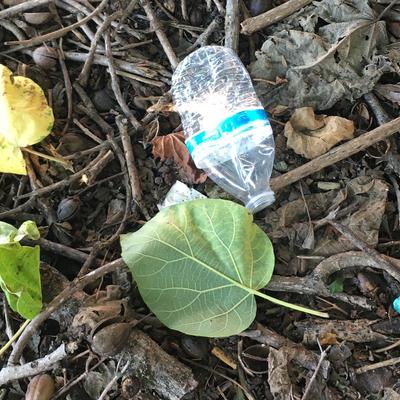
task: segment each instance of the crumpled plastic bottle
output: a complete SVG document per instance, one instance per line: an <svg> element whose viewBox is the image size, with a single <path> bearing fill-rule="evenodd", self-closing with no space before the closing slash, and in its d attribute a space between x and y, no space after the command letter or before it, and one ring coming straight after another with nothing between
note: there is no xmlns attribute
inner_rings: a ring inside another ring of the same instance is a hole
<svg viewBox="0 0 400 400"><path fill-rule="evenodd" d="M273 166L275 149L273 135L270 123L261 103L254 90L249 74L239 58L231 49L219 46L205 46L187 56L178 66L172 77L172 92L174 100L181 117L186 138L186 144L197 167L205 170L210 178L227 192L240 199L253 214L274 202L274 194L268 185Z"/></svg>

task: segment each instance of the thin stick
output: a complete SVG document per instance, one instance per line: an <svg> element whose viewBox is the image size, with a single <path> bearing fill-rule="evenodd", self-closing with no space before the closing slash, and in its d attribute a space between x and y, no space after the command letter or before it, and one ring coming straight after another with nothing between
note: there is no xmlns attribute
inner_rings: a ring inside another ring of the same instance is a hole
<svg viewBox="0 0 400 400"><path fill-rule="evenodd" d="M10 18L11 17L21 15L22 12L29 10L35 7L42 6L46 5L52 1L53 0L32 0L28 1L24 1L23 3L12 6L0 11L0 19Z"/></svg>
<svg viewBox="0 0 400 400"><path fill-rule="evenodd" d="M85 173L89 171L101 160L105 153L100 153L96 158L85 167L81 170L77 172L62 180L55 183L35 190L29 193L27 193L17 197L16 198L20 199L29 197L34 196L38 196L43 195L50 192L61 189L67 186L71 183L82 177Z"/></svg>
<svg viewBox="0 0 400 400"><path fill-rule="evenodd" d="M356 369L355 372L356 374L360 374L373 370L384 367L392 366L397 364L400 363L400 357L396 357L398 358L393 358L379 362L361 367Z"/></svg>
<svg viewBox="0 0 400 400"><path fill-rule="evenodd" d="M207 28L198 36L196 40L191 46L181 53L181 55L185 55L190 53L191 52L198 46L203 46L207 44L207 41L211 34L220 26L222 22L222 17L220 16L216 16L218 17L214 18Z"/></svg>
<svg viewBox="0 0 400 400"><path fill-rule="evenodd" d="M120 378L120 376L121 378L128 368L130 364L130 361L127 361L125 365L120 372L116 372L114 376L106 386L101 394L98 399L99 400L103 400L106 398L107 394L111 389L112 387L117 381Z"/></svg>
<svg viewBox="0 0 400 400"><path fill-rule="evenodd" d="M400 127L400 118L397 118L387 123L382 125L377 128L330 150L330 151L297 168L282 175L271 179L271 186L274 191L278 191L285 187L326 167L353 155L382 140L390 136L399 131Z"/></svg>
<svg viewBox="0 0 400 400"><path fill-rule="evenodd" d="M220 0L213 0L213 1L217 8L219 12L222 16L225 16L225 12L226 12Z"/></svg>
<svg viewBox="0 0 400 400"><path fill-rule="evenodd" d="M77 291L81 290L89 284L93 282L107 274L125 266L124 261L120 258L104 265L79 278L75 278L66 288L53 299L42 312L32 319L18 340L9 358L8 365L15 365L19 360L25 347L33 335L44 321L50 317L52 313L73 296ZM0 372L0 377L3 371L2 369ZM3 384L0 378L0 385Z"/></svg>
<svg viewBox="0 0 400 400"><path fill-rule="evenodd" d="M140 203L142 198L142 194L140 180L135 161L131 140L128 134L127 120L119 115L116 119L116 123L120 133L122 141L123 148L125 153L126 162L126 166L128 171L130 181L130 185L132 194L132 199L136 202Z"/></svg>
<svg viewBox="0 0 400 400"><path fill-rule="evenodd" d="M87 86L91 68L94 58L98 43L101 38L106 30L110 27L111 23L116 19L123 13L117 12L110 16L105 19L103 23L97 31L91 43L90 49L85 62L78 79L79 84L83 87Z"/></svg>
<svg viewBox="0 0 400 400"><path fill-rule="evenodd" d="M329 350L331 346L327 346L329 347L325 350L321 352L320 358L316 368L310 380L307 385L302 397L301 400L305 400L309 397L311 390L311 388L313 384L317 377L319 371L325 358L326 358Z"/></svg>
<svg viewBox="0 0 400 400"><path fill-rule="evenodd" d="M141 128L141 124L139 122L135 117L125 101L122 94L118 81L118 79L114 65L111 46L110 33L106 32L104 36L106 53L108 61L108 66L110 74L111 80L111 85L118 103L124 113L129 120L134 129L137 130Z"/></svg>
<svg viewBox="0 0 400 400"><path fill-rule="evenodd" d="M159 40L170 63L173 70L176 68L179 63L179 61L165 33L162 29L162 25L156 16L148 0L139 0L149 20L151 28L154 30Z"/></svg>
<svg viewBox="0 0 400 400"><path fill-rule="evenodd" d="M237 53L239 48L239 33L240 15L239 0L227 0L226 4L225 25L225 46L231 48Z"/></svg>
<svg viewBox="0 0 400 400"><path fill-rule="evenodd" d="M4 43L7 45L16 45L33 46L50 40L59 38L63 36L67 33L74 29L79 27L84 24L90 20L104 9L108 2L108 0L103 0L96 9L88 15L79 21L69 26L40 36L36 36L30 39L21 41L12 41Z"/></svg>
<svg viewBox="0 0 400 400"><path fill-rule="evenodd" d="M289 16L304 7L311 3L314 0L290 0L264 13L254 17L249 18L245 20L241 23L242 29L241 33L246 34L251 34L275 23Z"/></svg>
<svg viewBox="0 0 400 400"><path fill-rule="evenodd" d="M187 21L189 20L188 13L187 4L187 0L181 0L181 8L182 16L185 21Z"/></svg>
<svg viewBox="0 0 400 400"><path fill-rule="evenodd" d="M18 338L22 333L27 325L29 324L30 320L26 320L20 327L17 331L8 341L0 350L0 359L7 350Z"/></svg>
<svg viewBox="0 0 400 400"><path fill-rule="evenodd" d="M58 49L57 53L58 53L59 62L62 72L64 80L67 99L67 120L62 132L63 135L68 129L72 118L73 107L72 100L72 86L69 74L68 69L65 63L64 54L62 46L62 38L60 38L59 43Z"/></svg>

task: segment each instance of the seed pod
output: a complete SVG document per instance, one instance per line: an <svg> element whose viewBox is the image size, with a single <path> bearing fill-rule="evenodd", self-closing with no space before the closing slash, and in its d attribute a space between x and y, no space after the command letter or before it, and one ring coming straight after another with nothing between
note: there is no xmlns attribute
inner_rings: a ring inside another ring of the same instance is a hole
<svg viewBox="0 0 400 400"><path fill-rule="evenodd" d="M49 21L52 17L51 13L47 12L30 12L28 13L24 13L23 15L26 22L32 25L40 25L45 23Z"/></svg>
<svg viewBox="0 0 400 400"><path fill-rule="evenodd" d="M52 397L55 392L55 386L53 378L47 374L45 374L36 376L32 379L28 385L27 391L26 393L25 400L48 400Z"/></svg>
<svg viewBox="0 0 400 400"><path fill-rule="evenodd" d="M80 206L80 201L78 197L69 197L71 198L66 198L61 201L58 206L57 211L57 217L59 221L66 221L76 216L79 210Z"/></svg>
<svg viewBox="0 0 400 400"><path fill-rule="evenodd" d="M93 351L97 354L101 356L108 356L113 355L119 352L126 344L126 342L129 337L131 331L132 323L121 322L119 323L114 323L103 328L102 328L93 335L91 347Z"/></svg>
<svg viewBox="0 0 400 400"><path fill-rule="evenodd" d="M35 49L32 55L35 64L45 70L49 70L55 67L57 63L58 58L58 54L56 49L50 47L42 46Z"/></svg>

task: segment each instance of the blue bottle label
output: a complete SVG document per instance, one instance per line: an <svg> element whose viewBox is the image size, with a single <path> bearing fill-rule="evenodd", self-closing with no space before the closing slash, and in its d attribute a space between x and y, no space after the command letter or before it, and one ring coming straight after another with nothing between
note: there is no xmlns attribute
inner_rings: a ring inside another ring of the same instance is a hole
<svg viewBox="0 0 400 400"><path fill-rule="evenodd" d="M266 132L272 134L271 130L260 129L258 132L257 129L266 127L270 128L270 123L264 109L254 109L250 110L241 111L227 118L218 124L217 127L212 130L198 132L190 137L185 142L190 154L195 157L195 152L207 153L205 147L212 148L223 147L230 143L236 138L252 133L249 138L257 143L265 138Z"/></svg>

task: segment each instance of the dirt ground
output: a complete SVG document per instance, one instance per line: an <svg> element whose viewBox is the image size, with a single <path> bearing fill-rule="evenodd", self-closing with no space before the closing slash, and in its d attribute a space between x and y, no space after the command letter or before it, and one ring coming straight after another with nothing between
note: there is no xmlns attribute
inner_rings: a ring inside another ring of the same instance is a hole
<svg viewBox="0 0 400 400"><path fill-rule="evenodd" d="M42 238L35 241L24 239L23 245L39 245L43 309L4 353L0 352L0 399L46 400L51 399L91 400L98 399L172 400L183 399L275 400L400 399L399 371L400 353L400 318L391 303L400 295L400 163L398 138L400 93L400 3L387 0L151 0L3 0L0 9L0 60L16 75L29 77L42 88L56 119L51 134L39 143L23 149L27 175L0 173L0 220L19 227L27 219L36 222ZM189 336L164 326L144 303L134 279L121 258L120 234L139 230L160 211L158 207L177 180L213 199L237 200L213 183L192 161L184 144L183 128L170 92L172 72L183 58L200 47L212 44L233 47L250 73L256 90L270 118L276 144L271 186L277 195L274 204L254 216L255 222L273 242L276 262L272 281L261 291L282 300L330 314L328 320L276 305L258 297L255 321L241 334L223 338ZM9 306L1 291L0 346L5 345L25 320Z"/></svg>

